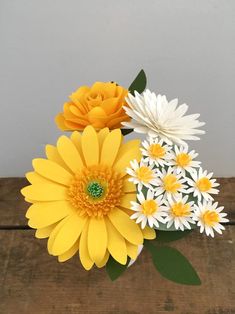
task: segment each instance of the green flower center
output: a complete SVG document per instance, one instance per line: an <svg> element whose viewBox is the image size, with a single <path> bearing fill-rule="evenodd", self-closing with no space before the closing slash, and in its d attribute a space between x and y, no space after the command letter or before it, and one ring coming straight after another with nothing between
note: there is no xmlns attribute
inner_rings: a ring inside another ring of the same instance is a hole
<svg viewBox="0 0 235 314"><path fill-rule="evenodd" d="M95 199L99 198L103 195L104 191L104 187L98 182L90 182L87 186L87 192L91 197Z"/></svg>

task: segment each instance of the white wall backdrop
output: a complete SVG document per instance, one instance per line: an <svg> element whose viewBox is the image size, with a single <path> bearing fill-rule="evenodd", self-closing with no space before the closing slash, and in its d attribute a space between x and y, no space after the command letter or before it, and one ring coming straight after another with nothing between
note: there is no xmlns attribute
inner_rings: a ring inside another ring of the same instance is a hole
<svg viewBox="0 0 235 314"><path fill-rule="evenodd" d="M94 1L64 0L0 0L0 144L0 176L21 176L31 168L31 159L43 155L43 148L46 143L54 143L60 132L53 122L55 114L60 111L69 94L81 85L88 85L98 80L103 81L114 80L127 87L139 70L143 67L148 77L148 87L162 94L166 94L169 99L176 98L190 105L190 113L201 112L201 120L206 122L206 133L199 142L191 142L190 146L198 151L204 167L214 171L216 176L235 176L235 99L235 0L229 0L104 0Z"/></svg>

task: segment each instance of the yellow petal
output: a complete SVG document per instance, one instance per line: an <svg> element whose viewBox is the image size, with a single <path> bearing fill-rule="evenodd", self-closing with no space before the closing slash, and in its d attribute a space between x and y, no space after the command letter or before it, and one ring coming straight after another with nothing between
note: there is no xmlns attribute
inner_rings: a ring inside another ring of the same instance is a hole
<svg viewBox="0 0 235 314"><path fill-rule="evenodd" d="M65 121L63 113L59 113L55 118L55 122L59 129L63 130L64 131L69 129L65 126L64 120Z"/></svg>
<svg viewBox="0 0 235 314"><path fill-rule="evenodd" d="M68 260L74 256L77 252L79 248L79 241L80 240L76 241L72 247L67 251L65 253L58 256L58 261L60 262L64 262Z"/></svg>
<svg viewBox="0 0 235 314"><path fill-rule="evenodd" d="M130 216L134 213L133 210L122 207L117 207L119 208L125 212L128 216Z"/></svg>
<svg viewBox="0 0 235 314"><path fill-rule="evenodd" d="M33 200L38 201L48 201L65 200L67 195L66 196L67 188L58 184L51 183L47 183L45 184L36 184L24 187L21 191L22 194L26 197Z"/></svg>
<svg viewBox="0 0 235 314"><path fill-rule="evenodd" d="M66 222L70 217L66 217L66 218L60 221L52 231L49 237L47 244L48 253L51 255L52 255L52 249L56 236L57 235L59 231Z"/></svg>
<svg viewBox="0 0 235 314"><path fill-rule="evenodd" d="M101 262L97 263L96 264L97 267L100 268L104 267L106 264L109 258L109 256L110 256L108 251L106 251L105 255Z"/></svg>
<svg viewBox="0 0 235 314"><path fill-rule="evenodd" d="M82 139L81 133L77 132L79 131L74 131L71 135L71 137L70 135L71 140L76 147L80 155L80 158L81 156L83 163L84 161L83 155L82 151L81 142L81 137Z"/></svg>
<svg viewBox="0 0 235 314"><path fill-rule="evenodd" d="M134 244L138 245L143 243L143 236L138 225L132 220L130 218L125 212L120 209L116 208L110 212L108 216L111 222L125 239Z"/></svg>
<svg viewBox="0 0 235 314"><path fill-rule="evenodd" d="M77 149L71 140L65 136L62 136L58 139L57 144L57 148L59 153L61 157L70 169L75 173L79 172L83 167L83 163L80 155Z"/></svg>
<svg viewBox="0 0 235 314"><path fill-rule="evenodd" d="M109 98L115 95L116 88L116 84L115 83L107 82L96 82L92 85L91 89L91 93L94 94L98 94L98 95L102 92L105 96L105 98Z"/></svg>
<svg viewBox="0 0 235 314"><path fill-rule="evenodd" d="M103 100L101 104L100 105L103 110L104 110L107 115L109 115L115 113L117 111L119 102L118 98L114 97L116 98L110 98Z"/></svg>
<svg viewBox="0 0 235 314"><path fill-rule="evenodd" d="M115 160L121 144L122 139L122 135L120 129L116 129L116 130L111 131L104 140L101 154L101 158L100 163L112 166Z"/></svg>
<svg viewBox="0 0 235 314"><path fill-rule="evenodd" d="M87 93L91 90L90 89L88 86L82 86L73 93L68 97L72 100L72 102L79 106L80 110L82 108L80 108L81 106L80 101L83 97Z"/></svg>
<svg viewBox="0 0 235 314"><path fill-rule="evenodd" d="M89 223L88 236L88 248L89 254L92 260L96 263L100 263L103 259L104 258L107 247L107 232L105 222L103 218L99 219L95 218L91 218Z"/></svg>
<svg viewBox="0 0 235 314"><path fill-rule="evenodd" d="M28 198L24 198L25 201L29 203L34 203L36 201L31 200Z"/></svg>
<svg viewBox="0 0 235 314"><path fill-rule="evenodd" d="M124 181L123 187L123 191L126 193L131 192L136 192L136 185L134 184L128 180L128 176Z"/></svg>
<svg viewBox="0 0 235 314"><path fill-rule="evenodd" d="M127 241L126 240L127 253L130 258L134 260L137 258L138 254L138 245L135 245Z"/></svg>
<svg viewBox="0 0 235 314"><path fill-rule="evenodd" d="M81 130L85 127L80 124L74 121L69 120L65 120L65 124L68 129L71 130Z"/></svg>
<svg viewBox="0 0 235 314"><path fill-rule="evenodd" d="M88 121L87 120L85 116L84 117L80 109L74 105L70 105L69 109L72 114L76 116L76 118L72 118L71 120L75 119L74 120L74 122L76 122L84 126L86 126Z"/></svg>
<svg viewBox="0 0 235 314"><path fill-rule="evenodd" d="M123 148L123 147L120 150L117 158L113 167L118 172L122 173L123 176L126 175L126 167L130 166L130 161L134 159L136 159L138 162L141 158L141 153L139 147L140 146L134 146L131 148L129 148L129 143L127 143L122 146L124 146L127 145L128 147ZM123 153L121 154L120 152L122 149ZM132 142L131 140L130 142Z"/></svg>
<svg viewBox="0 0 235 314"><path fill-rule="evenodd" d="M56 163L46 159L38 158L33 160L33 166L35 171L42 176L58 183L60 183L68 186L69 185L72 178L73 178L71 174L66 170L62 167Z"/></svg>
<svg viewBox="0 0 235 314"><path fill-rule="evenodd" d="M67 166L59 154L57 148L55 146L47 144L45 149L47 158L50 160L55 162L68 171L71 172L70 168L67 167Z"/></svg>
<svg viewBox="0 0 235 314"><path fill-rule="evenodd" d="M63 108L64 112L64 116L66 120L69 119L76 119L76 115L75 114L71 112L70 107L74 105L73 104L72 102L67 102L65 103L64 104Z"/></svg>
<svg viewBox="0 0 235 314"><path fill-rule="evenodd" d="M97 119L100 119L102 122L102 120L106 120L107 119L107 115L105 111L100 106L96 106L92 108L88 113L88 117L91 123L92 122L96 122Z"/></svg>
<svg viewBox="0 0 235 314"><path fill-rule="evenodd" d="M56 222L55 224L53 224L43 228L37 229L35 233L35 237L39 239L48 238L55 227L56 226Z"/></svg>
<svg viewBox="0 0 235 314"><path fill-rule="evenodd" d="M119 117L110 119L107 124L107 128L108 127L111 129L118 128L122 127L121 122L128 121L131 119L123 112L123 115Z"/></svg>
<svg viewBox="0 0 235 314"><path fill-rule="evenodd" d="M101 153L102 149L103 143L105 139L109 133L109 129L108 128L104 128L102 129L98 132L98 136L100 151Z"/></svg>
<svg viewBox="0 0 235 314"><path fill-rule="evenodd" d="M26 197L32 200L39 201L48 201L65 200L67 196L67 190L68 189L63 186L56 184L51 183L48 183L44 184L36 184L28 186L27 186L21 190L21 193Z"/></svg>
<svg viewBox="0 0 235 314"><path fill-rule="evenodd" d="M145 228L141 230L145 239L151 240L156 238L156 233L155 229L151 228L148 226L145 227Z"/></svg>
<svg viewBox="0 0 235 314"><path fill-rule="evenodd" d="M53 255L60 255L64 253L71 248L74 244L79 238L83 228L86 222L86 218L80 216L76 213L70 216L69 216L66 222L61 228L55 238L55 239L54 243L52 247L52 251Z"/></svg>
<svg viewBox="0 0 235 314"><path fill-rule="evenodd" d="M30 207L36 206L36 210L30 215L30 219L28 223L29 226L33 228L42 228L52 224L74 213L75 213L75 209L66 201L57 201L53 202L45 202L45 204L35 204Z"/></svg>
<svg viewBox="0 0 235 314"><path fill-rule="evenodd" d="M30 206L27 211L25 217L29 219L34 215L38 213L37 212L41 209L42 204L48 204L51 202L36 202Z"/></svg>
<svg viewBox="0 0 235 314"><path fill-rule="evenodd" d="M106 218L106 224L108 236L108 250L114 259L118 261L121 264L125 265L127 261L127 250L125 240L123 237L111 223L108 218L107 220Z"/></svg>
<svg viewBox="0 0 235 314"><path fill-rule="evenodd" d="M95 130L92 126L87 126L84 130L82 136L82 149L85 161L86 161L87 166L99 164L99 145L98 138L97 134Z"/></svg>
<svg viewBox="0 0 235 314"><path fill-rule="evenodd" d="M89 124L89 122L88 121L83 119L80 117L76 117L74 118L70 118L65 121L65 123L66 125L68 121L69 122L75 125L76 125L76 130L75 128L76 132L78 130L83 130L85 126Z"/></svg>
<svg viewBox="0 0 235 314"><path fill-rule="evenodd" d="M89 223L86 223L85 227L84 228L80 237L79 253L81 262L83 266L86 270L90 270L92 267L94 263L91 259L88 250L88 244L87 246L88 238L88 229Z"/></svg>
<svg viewBox="0 0 235 314"><path fill-rule="evenodd" d="M94 109L95 109L94 112L96 112L96 107L97 109L100 105L101 100L102 102L101 96L99 97L98 95L98 97L94 99L90 99L86 101L87 108L90 110L88 113L87 111L87 116L89 119L89 112L92 111ZM91 124L90 121L87 125Z"/></svg>
<svg viewBox="0 0 235 314"><path fill-rule="evenodd" d="M87 115L89 120L90 124L94 126L95 128L100 129L104 127L105 127L106 123L107 120L109 119L104 110L100 107L95 107L89 111Z"/></svg>
<svg viewBox="0 0 235 314"><path fill-rule="evenodd" d="M29 173L25 173L27 174L25 175L28 181L32 184L44 184L49 182L48 179L45 178L38 174L39 173L33 172L27 172Z"/></svg>
<svg viewBox="0 0 235 314"><path fill-rule="evenodd" d="M137 149L137 151L140 147L140 140L138 139L133 139L135 140L131 140L121 145L117 158L117 159L121 158L123 154L125 154L131 150L132 149Z"/></svg>
<svg viewBox="0 0 235 314"><path fill-rule="evenodd" d="M132 194L124 194L121 200L120 206L130 209L128 208L131 208L131 203L129 202L133 201L136 201L136 193Z"/></svg>

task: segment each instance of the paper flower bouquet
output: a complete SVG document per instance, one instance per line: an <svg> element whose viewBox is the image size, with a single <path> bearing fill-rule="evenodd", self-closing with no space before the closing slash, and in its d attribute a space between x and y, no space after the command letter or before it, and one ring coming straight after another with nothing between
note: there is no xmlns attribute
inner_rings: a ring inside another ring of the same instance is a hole
<svg viewBox="0 0 235 314"><path fill-rule="evenodd" d="M75 256L80 258L81 265L88 271L95 266L99 268L106 266L107 272L112 280L118 278L126 268L134 262L143 247L149 250L156 268L164 277L179 283L196 285L200 284L200 279L190 263L179 251L169 246L168 243L183 237L199 227L201 233L214 237L214 232L221 233L224 228L223 224L228 221L222 207L218 207L218 203L213 203L213 195L218 193L218 183L212 177L212 173L202 170L200 162L196 160L198 154L188 148L185 140L197 140L202 131L198 129L205 123L197 121L199 114L184 115L189 107L185 104L179 106L176 99L168 102L165 96L157 95L146 89L146 74L142 69L128 90L113 82L104 83L98 82L89 87L84 85L71 95L69 101L64 104L63 112L57 115L56 122L62 131L72 131L71 136L62 135L55 145L45 145L46 158L37 158L32 161L34 171L26 173L26 177L31 184L21 190L27 202L32 203L26 214L29 226L36 229L36 238L48 238L47 246L49 254L56 256L61 263ZM143 133L145 138L142 142L138 139L124 140L124 135L133 131Z"/></svg>

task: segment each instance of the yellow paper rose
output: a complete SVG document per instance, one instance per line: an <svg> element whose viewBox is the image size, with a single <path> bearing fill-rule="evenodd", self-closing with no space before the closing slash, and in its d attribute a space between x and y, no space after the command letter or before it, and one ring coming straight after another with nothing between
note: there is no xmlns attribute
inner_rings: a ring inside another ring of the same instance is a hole
<svg viewBox="0 0 235 314"><path fill-rule="evenodd" d="M69 96L70 100L64 104L64 111L58 114L55 119L56 123L61 130L82 130L88 125L92 125L94 128L99 129L106 127L110 129L121 128L121 122L130 120L122 107L126 105L125 98L128 94L128 90L112 82L96 82L91 87L83 86Z"/></svg>

